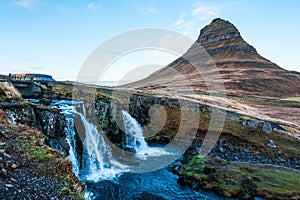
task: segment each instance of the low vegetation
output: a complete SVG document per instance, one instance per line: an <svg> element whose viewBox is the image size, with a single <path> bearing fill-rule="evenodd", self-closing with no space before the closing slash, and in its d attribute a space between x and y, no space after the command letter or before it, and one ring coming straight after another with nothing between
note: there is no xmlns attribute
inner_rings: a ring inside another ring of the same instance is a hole
<svg viewBox="0 0 300 200"><path fill-rule="evenodd" d="M11 85L7 82L0 82L0 101L7 101L11 102L10 101L14 100L18 101L22 99L21 94Z"/></svg>
<svg viewBox="0 0 300 200"><path fill-rule="evenodd" d="M274 199L295 199L300 198L300 174L288 168L278 168L272 165L262 164L255 164L245 163L242 167L220 158L195 156L191 157L195 152L188 155L187 163L182 165L178 173L189 185L195 189L202 189L213 190L222 196L244 198L243 195L257 196ZM300 142L293 137L286 134L274 131L272 134L264 133L261 127L255 128L251 128L242 124L242 120L255 120L254 118L236 115L227 115L221 137L226 138L234 145L236 149L242 151L246 148L255 154L266 155L271 158L279 157L276 153L280 149L282 159L300 159ZM181 117L185 117L190 120L194 116L181 116L180 108L176 107L174 108L164 108L168 117L164 126L159 133L147 139L148 141L155 144L163 141L170 142L176 134L180 125ZM200 120L198 129L198 133L194 142L202 141L208 129L210 121L210 111L207 109L203 109L200 115ZM165 120L163 115L159 115L154 118L157 123L152 123L147 128L153 130L158 129L154 126L160 121ZM267 145L271 139L276 145L276 149ZM185 128L189 128L191 122L187 119L184 123Z"/></svg>
<svg viewBox="0 0 300 200"><path fill-rule="evenodd" d="M256 196L274 199L296 199L300 198L300 174L294 171L288 169L284 170L272 169L272 167L268 165L264 167L261 166L257 167L253 164L245 165L241 167L236 166L217 157L208 157L194 156L189 162L181 166L179 171L179 175L188 177L188 184L192 184L194 188L214 190L220 195L228 197L237 197L241 198L245 195L256 197Z"/></svg>
<svg viewBox="0 0 300 200"><path fill-rule="evenodd" d="M82 192L82 186L71 170L72 168L71 163L58 152L45 144L45 137L39 132L30 128L25 130L19 130L22 139L18 145L18 151L22 152L32 163L36 166L34 170L38 174L46 176L55 177L59 181L62 186L60 193L64 195L68 195L74 199L84 199Z"/></svg>
<svg viewBox="0 0 300 200"><path fill-rule="evenodd" d="M285 157L289 157L300 158L300 141L295 139L295 138L286 134L275 132L271 134L267 134L263 132L260 128L255 129L247 126L243 126L240 121L235 121L227 118L224 125L222 132L223 135L228 135L235 138L242 144L247 144L247 148L254 151L258 151L267 155L272 156L276 156L273 148L267 146L270 140L274 141L274 142L280 150L284 158ZM245 147L241 146L240 148L242 149Z"/></svg>
<svg viewBox="0 0 300 200"><path fill-rule="evenodd" d="M283 157L291 157L300 158L300 142L294 138L285 134L276 132L269 134L264 133L260 128L256 128L256 129L245 126L242 125L241 120L242 116L231 116L227 115L222 131L222 135L227 135L231 137L236 139L238 145L238 141L240 141L242 150L244 148L243 144L247 144L247 148L256 152L258 150L266 155L270 155L275 156L273 148L267 146L267 145L271 139L277 146L277 148L281 150ZM159 133L149 138L148 137L148 141L154 143L158 141L170 141L177 133L181 122L181 115L180 108L165 108L166 113L168 117L166 120L163 115L157 115L154 120L158 123L151 123L150 126L147 126L147 130L157 130L156 125L161 125L161 122L167 121L161 129ZM209 127L210 121L210 112L209 110L201 112L200 116L200 120L198 130L198 135L196 139L201 141L204 133L205 135ZM184 118L184 124L180 127L186 129L193 128L191 120L187 119L194 119L193 113L190 113L190 116L182 116L186 118L186 121Z"/></svg>
<svg viewBox="0 0 300 200"><path fill-rule="evenodd" d="M67 98L70 99L74 97L84 97L84 99L92 99L109 98L113 98L112 94L111 96L112 91L108 89L107 90L102 88L91 85L80 84L72 82L59 82L55 84L50 84L53 93L59 96L62 96Z"/></svg>
<svg viewBox="0 0 300 200"><path fill-rule="evenodd" d="M72 165L70 161L66 158L62 156L59 152L53 149L49 146L49 142L48 138L38 131L31 127L23 125L17 126L13 126L7 123L5 113L0 109L0 127L2 130L5 126L5 133L8 133L9 137L7 135L6 143L8 144L8 148L13 150L11 156L17 159L16 162L22 163L20 168L17 169L21 171L23 166L25 171L29 171L37 176L43 176L51 178L57 180L60 188L59 194L63 195L67 195L73 199L78 200L84 199L84 195L83 192L84 188L82 184L75 175L72 171Z"/></svg>

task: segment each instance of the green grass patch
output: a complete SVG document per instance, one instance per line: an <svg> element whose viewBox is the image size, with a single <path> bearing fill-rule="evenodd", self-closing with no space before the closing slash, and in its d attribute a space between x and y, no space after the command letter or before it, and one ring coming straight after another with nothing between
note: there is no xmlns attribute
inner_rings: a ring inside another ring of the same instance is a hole
<svg viewBox="0 0 300 200"><path fill-rule="evenodd" d="M17 151L23 153L34 167L31 170L40 175L45 176L51 177L56 179L61 187L59 194L68 196L72 199L79 200L84 200L84 195L81 190L81 187L76 177L75 181L75 176L71 171L71 163L58 152L46 145L48 138L42 134L38 134L38 132L34 130L18 130L22 134L24 133L22 140L18 142Z"/></svg>
<svg viewBox="0 0 300 200"><path fill-rule="evenodd" d="M262 169L258 169L254 171L256 172L250 175L257 179L256 183L258 187L257 191L259 196L263 196L268 198L287 199L293 198L295 199L299 199L300 197L300 174L291 172L286 172L275 170Z"/></svg>
<svg viewBox="0 0 300 200"><path fill-rule="evenodd" d="M208 189L213 190L223 196L230 197L237 197L244 192L249 190L249 184L244 182L245 177L249 177L250 186L252 184L255 189L252 191L254 196L276 199L300 199L300 174L292 171L280 171L277 169L273 169L269 165L265 168L261 167L257 167L254 165L242 167L238 167L232 166L225 161L219 158L193 156L188 163L182 165L179 171L179 176L186 176L188 180L195 182L195 179L201 189Z"/></svg>
<svg viewBox="0 0 300 200"><path fill-rule="evenodd" d="M46 153L46 152L40 149L36 149L38 150L34 151L33 157L36 158L40 160L44 160L49 159L49 157Z"/></svg>
<svg viewBox="0 0 300 200"><path fill-rule="evenodd" d="M48 107L39 107L37 108L41 111L44 111L54 113L54 110L52 108Z"/></svg>
<svg viewBox="0 0 300 200"><path fill-rule="evenodd" d="M12 102L10 101L14 100L10 97L6 96L1 96L0 99L0 101Z"/></svg>
<svg viewBox="0 0 300 200"><path fill-rule="evenodd" d="M0 96L6 96L6 93L4 89L0 88Z"/></svg>
<svg viewBox="0 0 300 200"><path fill-rule="evenodd" d="M70 188L67 186L65 186L60 190L60 194L65 195L69 195L70 193Z"/></svg>
<svg viewBox="0 0 300 200"><path fill-rule="evenodd" d="M184 174L188 176L189 177L194 177L200 180L202 180L202 178L206 178L203 176L203 172L205 165L206 158L201 156L194 156L189 163L181 167L180 174Z"/></svg>

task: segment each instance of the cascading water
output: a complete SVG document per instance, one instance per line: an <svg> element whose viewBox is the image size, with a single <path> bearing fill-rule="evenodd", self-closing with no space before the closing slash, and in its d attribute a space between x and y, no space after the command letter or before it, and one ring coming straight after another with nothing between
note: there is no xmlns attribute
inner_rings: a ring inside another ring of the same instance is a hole
<svg viewBox="0 0 300 200"><path fill-rule="evenodd" d="M66 116L67 125L65 129L67 141L70 147L69 155L69 159L73 165L73 172L82 180L94 181L95 182L102 180L112 179L126 171L127 171L126 166L119 163L113 159L111 150L109 146L105 142L103 137L103 133L98 130L96 125L89 122L86 118L86 113L85 108L82 102L59 101L53 104L52 107L60 110L62 114ZM76 148L76 140L75 136L76 134L74 120L74 114L78 115L83 123L86 136L83 142L82 169L79 169L79 165L77 157ZM83 107L83 114L76 111L75 107Z"/></svg>
<svg viewBox="0 0 300 200"><path fill-rule="evenodd" d="M74 120L73 116L71 117L66 118L67 124L67 125L65 129L67 141L70 147L69 155L68 157L69 159L72 163L72 168L74 173L78 176L79 174L79 165L77 157L77 154L75 149L76 147L76 140L75 135L76 133L72 127L74 127Z"/></svg>
<svg viewBox="0 0 300 200"><path fill-rule="evenodd" d="M68 159L72 162L72 169L73 171L76 175L77 177L79 174L79 165L77 157L76 148L76 140L75 135L76 137L76 132L74 128L74 115L75 107L79 105L78 104L70 102L71 101L54 101L51 107L60 110L60 111L66 118L66 128L65 126L66 139L68 143L70 148L69 153Z"/></svg>
<svg viewBox="0 0 300 200"><path fill-rule="evenodd" d="M126 141L126 147L127 147L134 150L136 155L139 159L145 160L149 157L157 157L170 154L171 153L167 152L161 148L155 147L149 147L145 140L144 136L143 135L143 130L139 123L126 111L122 110L122 115L124 126Z"/></svg>
<svg viewBox="0 0 300 200"><path fill-rule="evenodd" d="M110 147L106 143L103 137L103 133L98 130L97 126L87 121L86 116L82 115L81 113L77 113L81 118L84 125L86 135L84 143L84 152L82 160L83 160L83 170L84 168L83 176L86 179L92 181L97 181L109 179L113 178L119 175L123 172L127 171L125 166L117 162L112 156L112 152ZM84 111L85 114L85 108Z"/></svg>
<svg viewBox="0 0 300 200"><path fill-rule="evenodd" d="M102 135L94 124L90 123L85 116L85 108L83 114L77 113L75 108L83 106L83 102L59 101L54 101L51 106L61 111L66 117L67 125L65 130L68 142L70 146L70 153L69 158L73 164L73 171L80 179L86 183L86 190L85 199L99 199L103 200L118 199L130 200L128 199L140 199L142 194L150 194L151 199L158 197L158 199L208 199L220 199L213 196L207 196L191 190L187 188L181 188L176 182L177 176L165 169L154 171L147 173L122 173L130 170L130 167L119 163L113 158L111 149L106 143ZM127 147L133 148L136 153L133 157L141 161L141 164L146 162L152 157L158 157L169 153L160 148L149 147L145 141L142 128L135 119L130 116L125 110L122 113L126 135L126 141ZM83 164L81 169L79 169L79 163L76 151L76 133L74 125L74 117L75 113L79 115L83 123L86 135L85 140L83 143L84 153L82 160ZM118 177L117 181L114 177Z"/></svg>

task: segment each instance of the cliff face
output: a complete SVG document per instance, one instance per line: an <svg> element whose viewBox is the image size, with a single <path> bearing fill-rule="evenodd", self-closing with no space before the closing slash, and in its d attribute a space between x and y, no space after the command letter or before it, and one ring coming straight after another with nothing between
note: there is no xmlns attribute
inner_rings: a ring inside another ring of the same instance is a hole
<svg viewBox="0 0 300 200"><path fill-rule="evenodd" d="M196 42L199 43L204 46L214 42L216 42L230 39L233 40L242 40L240 33L234 25L219 18L213 20L211 24L204 27L200 32L200 34Z"/></svg>
<svg viewBox="0 0 300 200"><path fill-rule="evenodd" d="M242 37L237 28L230 22L218 18L214 20L200 31L200 35L196 41L184 55L160 70L152 74L145 79L128 85L131 88L147 90L163 90L180 91L200 91L207 92L208 81L212 84L224 85L227 94L267 97L291 97L300 95L300 73L286 70L281 68L275 64L258 54L255 48L247 43ZM218 93L223 93L224 91L213 90L209 92Z"/></svg>
<svg viewBox="0 0 300 200"><path fill-rule="evenodd" d="M150 96L139 94L135 94L130 97L128 105L119 104L109 99L97 99L95 107L98 121L102 131L104 132L110 141L119 146L123 147L125 140L125 134L123 128L123 121L121 111L127 109L132 117L134 117L143 128L145 138L150 145L161 145L168 144L178 132L181 124L181 118L186 118L187 116L191 117L198 108L200 112L200 123L198 128L200 133L207 131L208 125L207 123L210 121L211 113L214 111L222 113L225 110L214 108L208 105L192 102L165 97L154 96ZM270 121L254 118L256 117L247 117L244 115L228 111L226 111L226 120L231 123L233 118L237 126L251 128L258 132L271 134L276 130L283 130L279 124ZM80 119L79 122L76 126L77 131L80 135L84 134L84 129L80 130ZM187 127L192 125L188 122L187 123ZM82 152L78 152L79 156ZM189 121L193 121L190 118Z"/></svg>
<svg viewBox="0 0 300 200"><path fill-rule="evenodd" d="M279 69L279 67L259 55L254 47L250 45L242 38L240 33L236 27L231 23L227 21L218 18L212 21L212 23L208 25L201 30L198 38L194 44L189 50L190 52L199 50L198 48L199 46L203 47L212 58L216 64L220 66L220 68L229 68L225 66L224 67L224 63L229 63L233 64L247 62L245 61L267 64L265 67L270 67L270 65L275 69ZM235 68L239 68L236 65ZM189 57L189 55L186 56Z"/></svg>
<svg viewBox="0 0 300 200"><path fill-rule="evenodd" d="M7 119L10 124L19 125L25 125L36 128L38 130L43 132L47 136L52 147L58 150L66 157L69 153L69 146L66 140L66 137L64 129L66 125L66 123L64 115L53 109L46 107L41 107L33 104L21 103L15 103L1 102L0 107L6 113Z"/></svg>

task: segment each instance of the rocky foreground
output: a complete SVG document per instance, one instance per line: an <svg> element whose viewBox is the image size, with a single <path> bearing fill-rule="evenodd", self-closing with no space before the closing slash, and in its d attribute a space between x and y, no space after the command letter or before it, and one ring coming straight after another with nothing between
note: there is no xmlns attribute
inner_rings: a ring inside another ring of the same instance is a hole
<svg viewBox="0 0 300 200"><path fill-rule="evenodd" d="M170 170L179 175L178 183L182 185L186 185L196 190L202 189L207 190L211 190L222 196L229 197L235 197L241 199L253 199L256 197L261 197L273 199L300 199L299 189L300 181L300 170L299 147L299 141L283 136L279 136L277 132L270 135L259 131L260 136L253 131L252 135L255 139L246 138L241 136L233 136L229 134L223 133L214 149L206 156L201 156L197 153L201 147L201 140L196 140L189 150L181 160L170 167ZM273 141L274 137L276 141L280 140L287 145L290 141L290 146L284 147L280 143ZM295 148L295 151L289 151L288 148Z"/></svg>
<svg viewBox="0 0 300 200"><path fill-rule="evenodd" d="M84 199L83 195L84 187L73 173L71 162L64 156L67 152L62 147L60 152L50 147L50 142L59 146L64 147L63 136L63 125L59 115L54 114L56 111L46 108L40 108L22 101L18 92L12 87L6 84L1 83L0 106L0 199Z"/></svg>
<svg viewBox="0 0 300 200"><path fill-rule="evenodd" d="M0 109L0 166L1 170L0 175L0 199L83 199L82 191L85 189L72 172L72 166L70 162L57 151L47 145L47 137L35 129L24 125L16 126L11 125L6 120L6 114Z"/></svg>

